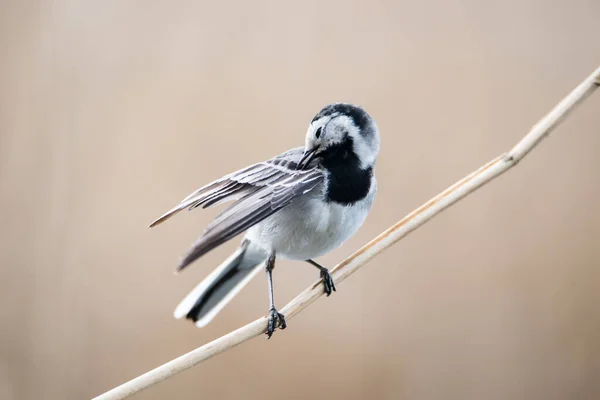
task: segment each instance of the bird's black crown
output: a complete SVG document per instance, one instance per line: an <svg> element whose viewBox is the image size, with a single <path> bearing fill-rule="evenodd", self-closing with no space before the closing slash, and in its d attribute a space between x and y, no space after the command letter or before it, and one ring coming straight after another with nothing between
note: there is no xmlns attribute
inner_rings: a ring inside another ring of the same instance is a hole
<svg viewBox="0 0 600 400"><path fill-rule="evenodd" d="M362 132L366 129L370 121L370 117L364 109L358 106L350 104L344 103L334 103L336 104L331 104L322 109L313 119L312 123L322 117L329 116L336 114L345 115L351 118L353 122Z"/></svg>

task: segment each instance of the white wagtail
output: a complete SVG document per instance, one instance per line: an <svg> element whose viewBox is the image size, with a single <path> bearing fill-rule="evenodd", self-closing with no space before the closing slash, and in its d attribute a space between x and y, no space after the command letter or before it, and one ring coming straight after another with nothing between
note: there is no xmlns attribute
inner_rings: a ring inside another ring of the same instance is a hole
<svg viewBox="0 0 600 400"><path fill-rule="evenodd" d="M258 163L223 177L193 192L177 206L153 222L150 227L157 225L183 209L204 208L231 201L231 205L218 215L183 258L176 270L181 270L206 253L243 232L247 231L238 249L186 296L173 313L177 319L185 317L194 321L198 327L203 327L256 275L261 264L265 263L269 289L270 305L267 337L271 337L276 327L286 329L285 317L277 311L274 304L272 277L276 256L288 259L306 261L319 269L327 296L336 289L329 271L312 260L338 247L356 232L364 221L373 203L377 187L373 171L380 144L378 129L374 121L362 107L337 102L324 108L312 120L308 129L304 147L295 148L266 161Z"/></svg>

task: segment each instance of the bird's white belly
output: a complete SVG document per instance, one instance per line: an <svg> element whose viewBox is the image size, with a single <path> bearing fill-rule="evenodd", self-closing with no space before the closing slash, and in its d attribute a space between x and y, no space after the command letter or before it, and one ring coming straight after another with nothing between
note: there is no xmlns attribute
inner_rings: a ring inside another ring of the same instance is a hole
<svg viewBox="0 0 600 400"><path fill-rule="evenodd" d="M331 202L327 203L315 196L308 197L299 199L248 230L246 238L269 252L273 252L280 257L296 260L304 260L321 256L338 247L355 233L365 220L374 198L374 189L366 198L350 206L346 206Z"/></svg>

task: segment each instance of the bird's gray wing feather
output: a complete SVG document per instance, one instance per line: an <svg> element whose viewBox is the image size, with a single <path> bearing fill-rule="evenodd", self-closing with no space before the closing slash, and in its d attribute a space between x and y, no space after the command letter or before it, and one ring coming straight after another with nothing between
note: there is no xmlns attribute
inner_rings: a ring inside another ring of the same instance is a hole
<svg viewBox="0 0 600 400"><path fill-rule="evenodd" d="M291 203L298 197L312 190L324 181L324 175L322 171L313 167L302 170L295 169L303 154L303 148L295 148L264 162L258 163L226 176L198 190L187 197L176 207L155 221L151 226L157 225L181 210L187 208L191 209L201 206L205 208L228 201L235 201L232 205L219 214L209 226L201 237L184 257L177 270L180 270L211 250L241 233Z"/></svg>
<svg viewBox="0 0 600 400"><path fill-rule="evenodd" d="M252 193L258 188L275 185L289 176L301 172L296 170L297 163L303 155L303 147L298 147L283 153L269 160L252 165L223 177L195 191L182 200L177 206L167 212L150 224L150 227L156 226L186 208L190 210L200 206L205 208L240 199Z"/></svg>
<svg viewBox="0 0 600 400"><path fill-rule="evenodd" d="M178 270L182 269L203 255L258 223L294 201L298 197L316 188L324 179L323 173L317 169L310 171L304 171L291 179L285 179L281 182L270 186L255 187L253 191L235 202L216 217L203 234L184 257L179 265Z"/></svg>

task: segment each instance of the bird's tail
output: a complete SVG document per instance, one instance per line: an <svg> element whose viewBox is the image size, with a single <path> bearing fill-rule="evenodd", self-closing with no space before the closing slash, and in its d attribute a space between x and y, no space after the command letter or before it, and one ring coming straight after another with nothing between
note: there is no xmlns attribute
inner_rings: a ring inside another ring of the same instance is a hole
<svg viewBox="0 0 600 400"><path fill-rule="evenodd" d="M238 249L189 293L176 308L174 314L175 318L179 319L183 317L193 320L198 327L205 327L256 274L267 257L266 253L249 245L245 240Z"/></svg>

